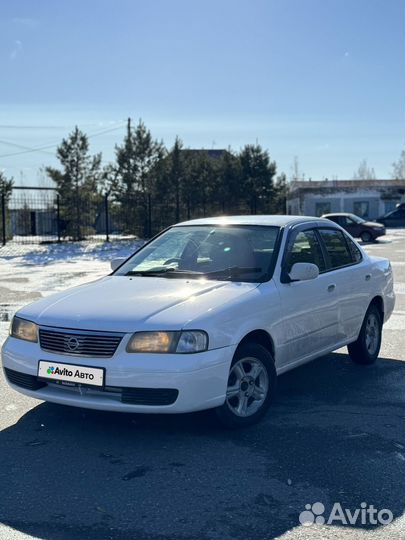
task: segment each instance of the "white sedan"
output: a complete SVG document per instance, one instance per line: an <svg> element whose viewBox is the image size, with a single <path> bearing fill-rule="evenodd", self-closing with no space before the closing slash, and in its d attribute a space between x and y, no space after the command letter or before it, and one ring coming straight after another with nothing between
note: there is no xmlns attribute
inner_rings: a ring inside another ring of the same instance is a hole
<svg viewBox="0 0 405 540"><path fill-rule="evenodd" d="M392 313L395 301L391 265L387 259L371 257L341 228L329 220L308 217L278 216L241 216L199 219L178 224L164 231L126 260L112 260L113 271L109 276L37 301L19 310L12 321L10 334L1 351L6 378L14 389L31 397L66 405L112 411L147 413L177 413L213 409L224 424L233 427L252 424L265 413L275 393L277 375L346 345L354 362L371 365L376 359L380 350L382 326Z"/></svg>

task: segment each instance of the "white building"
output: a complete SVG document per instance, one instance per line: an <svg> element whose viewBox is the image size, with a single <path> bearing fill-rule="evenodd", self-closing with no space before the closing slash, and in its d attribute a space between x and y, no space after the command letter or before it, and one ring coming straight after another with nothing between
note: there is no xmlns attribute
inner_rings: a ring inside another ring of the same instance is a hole
<svg viewBox="0 0 405 540"><path fill-rule="evenodd" d="M325 213L346 212L353 213L366 219L374 219L394 209L398 203L404 202L405 186L405 180L327 180L323 181L295 181L291 183L287 200L287 213L293 215L299 215L320 216Z"/></svg>

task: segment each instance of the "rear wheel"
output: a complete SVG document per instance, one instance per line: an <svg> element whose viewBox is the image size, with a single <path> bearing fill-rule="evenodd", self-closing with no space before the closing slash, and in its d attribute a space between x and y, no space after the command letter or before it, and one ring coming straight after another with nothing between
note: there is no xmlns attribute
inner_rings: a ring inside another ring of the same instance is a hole
<svg viewBox="0 0 405 540"><path fill-rule="evenodd" d="M276 386L276 372L273 359L269 351L264 347L255 343L246 343L237 350L230 369L225 403L214 411L221 423L227 427L232 428L247 426L255 423L262 417L268 408L274 395Z"/></svg>
<svg viewBox="0 0 405 540"><path fill-rule="evenodd" d="M348 345L348 351L351 358L355 363L366 365L374 363L378 356L381 344L382 332L382 314L375 304L369 307L365 316L359 336L357 341Z"/></svg>

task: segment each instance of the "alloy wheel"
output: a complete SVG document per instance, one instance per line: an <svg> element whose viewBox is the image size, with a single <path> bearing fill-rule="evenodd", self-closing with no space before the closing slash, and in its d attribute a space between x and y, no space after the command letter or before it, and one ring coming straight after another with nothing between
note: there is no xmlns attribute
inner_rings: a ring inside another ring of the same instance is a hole
<svg viewBox="0 0 405 540"><path fill-rule="evenodd" d="M248 417L254 414L261 408L267 397L269 389L269 380L267 371L265 366L258 358L250 357L239 359L232 367L229 376L226 397L226 401L228 406L235 415L242 417Z"/></svg>
<svg viewBox="0 0 405 540"><path fill-rule="evenodd" d="M368 353L372 356L374 355L377 349L379 343L380 335L380 327L378 319L374 313L370 313L367 318L365 332L365 340L366 346Z"/></svg>

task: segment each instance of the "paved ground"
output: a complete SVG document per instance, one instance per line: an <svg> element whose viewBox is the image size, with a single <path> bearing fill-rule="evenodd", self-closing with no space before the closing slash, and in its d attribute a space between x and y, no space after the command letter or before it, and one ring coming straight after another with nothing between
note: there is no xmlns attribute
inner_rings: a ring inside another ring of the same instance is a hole
<svg viewBox="0 0 405 540"><path fill-rule="evenodd" d="M344 349L280 377L277 402L261 424L243 431L226 432L217 427L206 413L173 417L152 417L98 413L37 402L11 391L1 377L0 416L0 539L42 538L52 540L89 539L274 539L404 539L405 447L404 426L405 314L405 232L400 231L390 234L378 244L366 246L370 253L389 257L392 261L396 280L397 303L395 314L385 328L381 358L375 366L364 368L352 364ZM65 279L72 283L85 279L93 268L101 274L108 268L104 257L75 266L75 261L47 260L47 284L35 274L44 261L42 255L30 268L3 259L0 270L0 293L3 304L3 333L11 311L34 295L58 288ZM328 512L335 501L354 511L363 502L393 511L395 521L385 529L331 525L300 526L298 517L305 504L322 501ZM37 289L29 293L31 279L36 279Z"/></svg>

